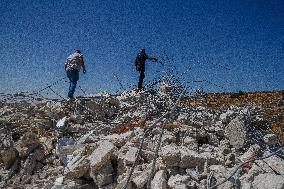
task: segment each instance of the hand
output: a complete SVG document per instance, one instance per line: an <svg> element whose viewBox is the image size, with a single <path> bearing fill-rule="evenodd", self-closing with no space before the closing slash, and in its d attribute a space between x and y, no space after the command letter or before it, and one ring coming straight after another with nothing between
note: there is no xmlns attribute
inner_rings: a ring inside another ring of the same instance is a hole
<svg viewBox="0 0 284 189"><path fill-rule="evenodd" d="M83 73L86 74L86 69L83 69Z"/></svg>

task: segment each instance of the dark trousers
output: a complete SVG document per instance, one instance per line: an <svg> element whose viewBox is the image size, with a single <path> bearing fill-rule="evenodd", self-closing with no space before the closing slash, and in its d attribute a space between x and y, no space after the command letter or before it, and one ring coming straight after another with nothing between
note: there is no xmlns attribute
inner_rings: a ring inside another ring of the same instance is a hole
<svg viewBox="0 0 284 189"><path fill-rule="evenodd" d="M143 70L141 71L139 71L140 76L139 74L138 90L139 89L143 88L142 87L143 81L145 77L145 73L144 72L146 71Z"/></svg>
<svg viewBox="0 0 284 189"><path fill-rule="evenodd" d="M71 69L66 71L67 73L67 77L68 77L70 82L68 95L69 98L73 98L74 93L76 88L77 82L79 79L79 71L75 69Z"/></svg>

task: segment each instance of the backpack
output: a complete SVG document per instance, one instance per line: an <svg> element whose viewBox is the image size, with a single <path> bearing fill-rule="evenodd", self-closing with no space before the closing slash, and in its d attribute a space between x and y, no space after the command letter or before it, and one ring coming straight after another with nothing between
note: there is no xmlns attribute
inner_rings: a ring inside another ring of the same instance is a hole
<svg viewBox="0 0 284 189"><path fill-rule="evenodd" d="M68 68L80 70L81 66L81 57L82 55L78 53L73 53L75 54L72 54L67 58L66 63Z"/></svg>

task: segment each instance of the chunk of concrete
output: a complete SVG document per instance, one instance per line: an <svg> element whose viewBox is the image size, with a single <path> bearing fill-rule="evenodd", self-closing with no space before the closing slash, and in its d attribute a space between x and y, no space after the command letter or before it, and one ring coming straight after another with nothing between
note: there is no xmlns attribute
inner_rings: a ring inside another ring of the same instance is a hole
<svg viewBox="0 0 284 189"><path fill-rule="evenodd" d="M1 153L1 158L5 168L7 169L11 167L14 162L19 155L18 151L14 148L9 148L11 149L2 150Z"/></svg>
<svg viewBox="0 0 284 189"><path fill-rule="evenodd" d="M248 141L246 125L245 125L244 121L243 121L238 118L236 118L232 120L225 129L225 137L228 138L230 143L234 148L239 149L243 148L246 142L247 141Z"/></svg>
<svg viewBox="0 0 284 189"><path fill-rule="evenodd" d="M90 162L90 164L91 172L95 172L99 171L102 167L109 163L109 162L113 156L114 153L117 149L111 142L107 141L102 141L98 143L98 146L88 158Z"/></svg>
<svg viewBox="0 0 284 189"><path fill-rule="evenodd" d="M264 173L266 174L261 174L255 177L253 183L252 182L252 187L255 189L283 189L284 187L284 181L283 176L279 175L277 175L269 173Z"/></svg>
<svg viewBox="0 0 284 189"><path fill-rule="evenodd" d="M180 152L178 147L174 144L169 144L171 145L167 145L161 148L161 150L160 155L163 160L163 161L167 167L169 167L178 166L180 161Z"/></svg>
<svg viewBox="0 0 284 189"><path fill-rule="evenodd" d="M141 189L145 187L151 172L151 168L150 166L146 166L148 167L140 173L140 174L135 177L133 177L132 181L135 185L137 188Z"/></svg>
<svg viewBox="0 0 284 189"><path fill-rule="evenodd" d="M190 177L185 175L181 175L177 174L178 175L172 176L170 177L168 181L168 185L170 189L186 189L188 188L187 185L190 181Z"/></svg>
<svg viewBox="0 0 284 189"><path fill-rule="evenodd" d="M284 160L276 156L272 156L268 158L263 160L262 161L266 163L270 168L271 169L279 174L284 175Z"/></svg>
<svg viewBox="0 0 284 189"><path fill-rule="evenodd" d="M186 136L183 141L183 145L187 146L187 148L193 150L197 150L198 146L197 140L192 137Z"/></svg>
<svg viewBox="0 0 284 189"><path fill-rule="evenodd" d="M250 147L240 158L242 161L246 161L254 158L257 157L258 154L261 148L258 144L255 144L251 146Z"/></svg>
<svg viewBox="0 0 284 189"><path fill-rule="evenodd" d="M93 179L96 184L100 187L111 184L112 182L113 184L114 178L113 174L114 170L110 161L107 165L98 172L97 171L95 175L94 173L96 172L90 172L90 175Z"/></svg>
<svg viewBox="0 0 284 189"><path fill-rule="evenodd" d="M30 133L25 133L18 142L19 143L21 147L26 147L32 145L36 145L40 144L39 138L38 137L35 133L29 132Z"/></svg>
<svg viewBox="0 0 284 189"><path fill-rule="evenodd" d="M126 165L133 165L134 161L135 162L137 151L138 153L138 148L134 147L129 147L129 149L126 153L124 157L124 158Z"/></svg>
<svg viewBox="0 0 284 189"><path fill-rule="evenodd" d="M151 182L151 188L154 189L167 189L167 174L165 170L160 170L157 172L156 173L152 181Z"/></svg>
<svg viewBox="0 0 284 189"><path fill-rule="evenodd" d="M57 121L59 122L56 123L56 127L59 128L66 126L67 121L67 117L66 116L61 119Z"/></svg>
<svg viewBox="0 0 284 189"><path fill-rule="evenodd" d="M70 179L79 178L86 174L89 170L89 161L86 156L85 156L80 153L71 159L71 160L67 165L64 170L64 172L65 178Z"/></svg>
<svg viewBox="0 0 284 189"><path fill-rule="evenodd" d="M182 146L179 148L180 152L180 162L179 166L182 168L188 168L192 167L190 168L196 167L197 163L197 160L199 156L197 152L189 149L187 147L183 146Z"/></svg>

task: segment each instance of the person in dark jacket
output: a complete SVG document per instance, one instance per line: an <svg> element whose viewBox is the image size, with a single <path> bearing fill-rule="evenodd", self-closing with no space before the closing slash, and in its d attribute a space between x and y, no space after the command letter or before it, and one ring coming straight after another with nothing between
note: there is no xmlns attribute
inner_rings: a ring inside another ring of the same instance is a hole
<svg viewBox="0 0 284 189"><path fill-rule="evenodd" d="M135 65L136 69L139 73L139 76L138 89L142 89L143 83L143 81L145 77L145 64L146 60L150 60L154 62L157 62L158 59L154 57L150 57L146 54L145 49L146 48L142 48L140 51L140 52L137 56L135 60Z"/></svg>

